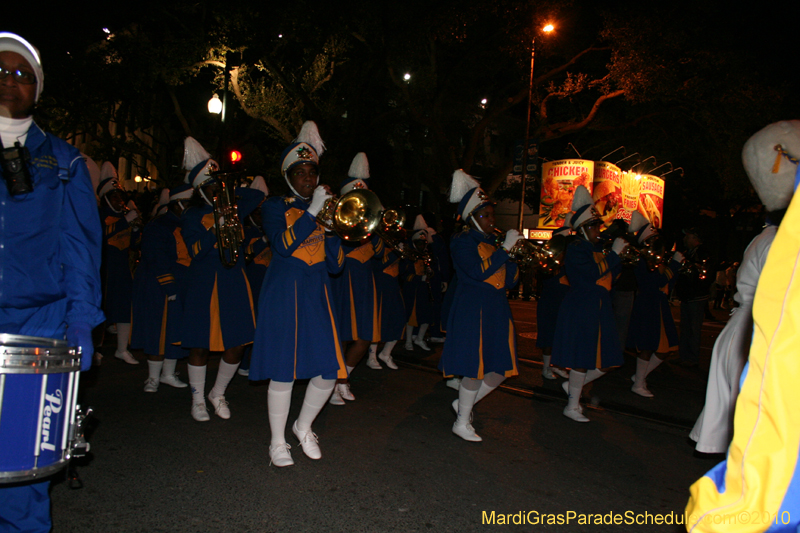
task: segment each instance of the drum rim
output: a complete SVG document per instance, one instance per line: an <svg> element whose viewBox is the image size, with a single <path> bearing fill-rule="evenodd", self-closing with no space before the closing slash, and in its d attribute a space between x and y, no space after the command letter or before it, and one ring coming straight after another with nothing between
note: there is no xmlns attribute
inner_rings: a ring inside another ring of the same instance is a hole
<svg viewBox="0 0 800 533"><path fill-rule="evenodd" d="M69 348L67 341L63 340L44 337L22 335L16 334L0 333L0 346L12 343L29 344L35 346L47 345L48 347L61 348Z"/></svg>
<svg viewBox="0 0 800 533"><path fill-rule="evenodd" d="M81 360L80 349L69 346L65 340L23 335L0 333L0 374L41 374L74 372L80 370Z"/></svg>
<svg viewBox="0 0 800 533"><path fill-rule="evenodd" d="M26 470L10 471L0 471L0 485L10 483L14 483L48 476L53 474L66 467L69 461L67 458L63 458L52 464L39 468L35 468Z"/></svg>

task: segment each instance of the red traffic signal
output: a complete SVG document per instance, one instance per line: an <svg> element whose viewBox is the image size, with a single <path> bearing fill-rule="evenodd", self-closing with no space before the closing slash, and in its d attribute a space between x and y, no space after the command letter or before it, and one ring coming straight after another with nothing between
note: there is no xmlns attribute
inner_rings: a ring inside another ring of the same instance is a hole
<svg viewBox="0 0 800 533"><path fill-rule="evenodd" d="M241 162L242 158L242 153L236 150L231 150L229 154L229 158L231 163L235 164Z"/></svg>

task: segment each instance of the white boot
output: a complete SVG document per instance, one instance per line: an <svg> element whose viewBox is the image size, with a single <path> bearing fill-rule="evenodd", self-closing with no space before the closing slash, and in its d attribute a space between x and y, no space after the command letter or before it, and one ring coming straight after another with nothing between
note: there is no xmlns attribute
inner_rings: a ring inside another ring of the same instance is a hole
<svg viewBox="0 0 800 533"><path fill-rule="evenodd" d="M398 369L398 365L394 362L391 354L394 347L398 341L390 341L385 343L384 347L380 353L378 354L378 358L386 364L389 369L396 370Z"/></svg>
<svg viewBox="0 0 800 533"><path fill-rule="evenodd" d="M370 344L367 363L366 363L369 368L376 370L380 370L383 368L380 364L377 359L377 343Z"/></svg>
<svg viewBox="0 0 800 533"><path fill-rule="evenodd" d="M637 364L636 373L634 377L634 383L631 389L632 392L638 395L648 398L652 398L654 395L647 389L646 382L646 372L650 361L637 357ZM655 356L651 355L651 359Z"/></svg>
<svg viewBox="0 0 800 533"><path fill-rule="evenodd" d="M407 324L406 328L405 345L404 347L406 351L413 351L413 342L412 338L413 326Z"/></svg>
<svg viewBox="0 0 800 533"><path fill-rule="evenodd" d="M562 413L566 416L577 422L589 422L589 419L584 416L580 405L580 399L581 393L586 377L586 373L578 372L573 369L570 373L569 381L563 384L569 395L568 404Z"/></svg>

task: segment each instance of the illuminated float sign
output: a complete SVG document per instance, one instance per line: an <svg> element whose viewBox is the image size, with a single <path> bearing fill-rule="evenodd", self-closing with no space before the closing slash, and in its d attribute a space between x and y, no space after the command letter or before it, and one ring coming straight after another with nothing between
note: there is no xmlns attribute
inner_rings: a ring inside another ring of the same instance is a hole
<svg viewBox="0 0 800 533"><path fill-rule="evenodd" d="M663 219L664 191L664 180L656 176L648 175L642 175L640 180L639 193L636 209L642 213L652 224L656 229L662 229Z"/></svg>
<svg viewBox="0 0 800 533"><path fill-rule="evenodd" d="M595 164L593 161L577 159L552 161L542 164L542 181L539 216L539 228L559 228L563 226L566 216L570 212L574 192L578 186L583 185L591 192L593 188L593 184Z"/></svg>
<svg viewBox="0 0 800 533"><path fill-rule="evenodd" d="M611 163L604 161L597 161L595 165L594 180L592 194L592 198L595 203L595 207L603 221L603 223L607 226L614 220L622 217L621 211L623 211L622 206L623 199L622 188L622 173L619 167Z"/></svg>

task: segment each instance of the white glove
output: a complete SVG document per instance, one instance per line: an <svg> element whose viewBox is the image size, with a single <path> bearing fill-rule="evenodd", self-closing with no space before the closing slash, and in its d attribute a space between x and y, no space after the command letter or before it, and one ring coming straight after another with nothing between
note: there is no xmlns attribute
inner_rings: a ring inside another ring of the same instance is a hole
<svg viewBox="0 0 800 533"><path fill-rule="evenodd" d="M502 246L506 251L510 251L513 246L520 240L524 237L515 229L510 229L506 234L506 236Z"/></svg>
<svg viewBox="0 0 800 533"><path fill-rule="evenodd" d="M672 259L680 263L682 263L683 262L685 258L683 254L682 255L679 251L675 251L677 252L674 252Z"/></svg>
<svg viewBox="0 0 800 533"><path fill-rule="evenodd" d="M314 190L310 206L307 211L310 214L315 217L316 217L323 207L326 200L333 196L322 186L317 186Z"/></svg>
<svg viewBox="0 0 800 533"><path fill-rule="evenodd" d="M176 301L177 297L177 295L172 295L168 296L168 301Z"/></svg>
<svg viewBox="0 0 800 533"><path fill-rule="evenodd" d="M396 249L401 252L405 250L405 244L401 242L397 244Z"/></svg>
<svg viewBox="0 0 800 533"><path fill-rule="evenodd" d="M618 255L629 245L622 237L617 237L614 241L612 245L612 251Z"/></svg>
<svg viewBox="0 0 800 533"><path fill-rule="evenodd" d="M126 221L130 223L134 220L139 217L139 213L134 209L131 209L125 216Z"/></svg>

